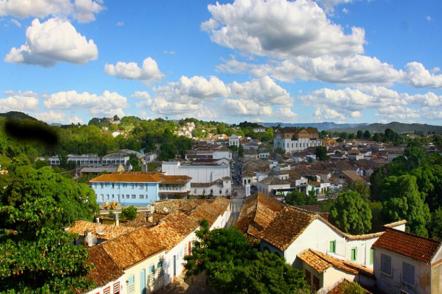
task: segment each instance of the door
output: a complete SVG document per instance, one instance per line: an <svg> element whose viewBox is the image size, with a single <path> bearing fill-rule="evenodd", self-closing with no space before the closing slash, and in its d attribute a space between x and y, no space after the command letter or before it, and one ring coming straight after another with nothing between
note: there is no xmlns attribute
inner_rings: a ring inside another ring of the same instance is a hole
<svg viewBox="0 0 442 294"><path fill-rule="evenodd" d="M144 268L140 273L140 285L141 293L143 294L147 294L146 277L146 271Z"/></svg>

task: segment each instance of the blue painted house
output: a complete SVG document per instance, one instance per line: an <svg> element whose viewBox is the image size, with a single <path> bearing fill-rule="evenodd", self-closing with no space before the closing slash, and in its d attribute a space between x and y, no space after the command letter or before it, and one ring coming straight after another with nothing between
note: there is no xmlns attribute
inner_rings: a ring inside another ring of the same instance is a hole
<svg viewBox="0 0 442 294"><path fill-rule="evenodd" d="M186 176L170 176L155 172L123 172L119 173L113 173L100 175L90 180L90 184L95 192L98 205L110 202L116 202L124 206L134 205L135 206L145 206L161 199L177 198L181 198L189 193L190 189L190 182L191 178Z"/></svg>

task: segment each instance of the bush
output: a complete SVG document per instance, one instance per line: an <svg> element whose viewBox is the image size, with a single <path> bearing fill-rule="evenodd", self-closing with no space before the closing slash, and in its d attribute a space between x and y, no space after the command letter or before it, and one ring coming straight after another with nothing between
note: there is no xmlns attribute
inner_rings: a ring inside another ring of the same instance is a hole
<svg viewBox="0 0 442 294"><path fill-rule="evenodd" d="M136 218L137 214L137 208L133 206L129 206L127 207L122 209L122 217L128 220L134 220Z"/></svg>

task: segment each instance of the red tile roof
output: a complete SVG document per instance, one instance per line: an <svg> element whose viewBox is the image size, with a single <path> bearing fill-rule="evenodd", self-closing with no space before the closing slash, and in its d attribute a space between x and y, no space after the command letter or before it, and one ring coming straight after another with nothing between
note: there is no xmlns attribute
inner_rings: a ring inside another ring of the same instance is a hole
<svg viewBox="0 0 442 294"><path fill-rule="evenodd" d="M331 267L355 275L364 275L369 277L373 277L373 271L367 267L351 262L333 257L333 256L311 249L308 249L297 255L301 260L310 266L314 269L319 273L321 273Z"/></svg>
<svg viewBox="0 0 442 294"><path fill-rule="evenodd" d="M187 176L166 175L158 172L117 172L115 173L111 173L100 175L90 180L91 183L110 182L118 182L141 183L146 182L166 184L185 184L191 180L191 178Z"/></svg>
<svg viewBox="0 0 442 294"><path fill-rule="evenodd" d="M433 240L421 237L408 233L392 229L387 228L385 232L373 245L374 248L380 248L420 261L427 263L430 263L433 257L441 246L441 243Z"/></svg>
<svg viewBox="0 0 442 294"><path fill-rule="evenodd" d="M260 239L262 231L273 221L279 211L283 209L284 206L278 200L264 195L260 193L257 194L259 195L248 198L243 205L240 212L236 225L237 228L251 237L258 239Z"/></svg>

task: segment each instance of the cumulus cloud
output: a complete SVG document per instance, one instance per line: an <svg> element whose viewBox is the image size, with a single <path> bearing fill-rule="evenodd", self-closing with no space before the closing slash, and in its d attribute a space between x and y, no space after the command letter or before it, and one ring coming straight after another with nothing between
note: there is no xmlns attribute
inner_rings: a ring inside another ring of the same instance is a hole
<svg viewBox="0 0 442 294"><path fill-rule="evenodd" d="M438 74L432 73L424 67L423 63L415 62L411 62L406 65L406 72L407 78L410 84L416 87L432 87L436 88L438 87L442 87L442 74Z"/></svg>
<svg viewBox="0 0 442 294"><path fill-rule="evenodd" d="M234 82L229 85L231 91L231 95L243 99L253 100L262 103L268 103L274 105L291 105L292 100L288 92L283 88L277 84L268 76L264 76L264 77L250 81L242 83Z"/></svg>
<svg viewBox="0 0 442 294"><path fill-rule="evenodd" d="M29 92L7 92L5 97L0 99L0 112L17 111L27 112L34 111L39 107L39 101L38 96L36 93L28 91Z"/></svg>
<svg viewBox="0 0 442 294"><path fill-rule="evenodd" d="M127 106L127 98L115 92L105 91L99 95L87 92L80 93L75 91L62 91L50 95L45 99L44 104L47 108L51 110L55 109L60 110L71 110L80 109L89 111L90 114L94 116L114 116L112 115L124 116L124 110Z"/></svg>
<svg viewBox="0 0 442 294"><path fill-rule="evenodd" d="M19 18L38 17L36 18L57 17L70 17L80 22L90 22L95 20L95 15L102 11L104 9L102 1L88 0L9 0L0 0L0 16L10 16Z"/></svg>
<svg viewBox="0 0 442 294"><path fill-rule="evenodd" d="M274 57L301 56L316 57L326 55L334 55L343 56L363 53L363 46L365 42L365 31L361 28L355 27L351 28L351 33L346 34L340 26L331 22L327 17L325 13L315 2L307 0L288 1L284 0L236 0L232 3L208 5L208 9L211 14L211 18L202 24L202 29L208 32L211 38L215 43L229 48L236 49L248 54L270 56Z"/></svg>
<svg viewBox="0 0 442 294"><path fill-rule="evenodd" d="M317 3L328 13L333 13L336 6L344 4L348 4L354 1L352 0L316 0Z"/></svg>
<svg viewBox="0 0 442 294"><path fill-rule="evenodd" d="M66 113L59 111L48 111L44 112L40 112L34 113L34 116L38 119L48 123L54 123L73 124L84 123L82 119L78 116L74 115L75 116L72 116Z"/></svg>
<svg viewBox="0 0 442 294"><path fill-rule="evenodd" d="M249 72L254 76L270 75L274 78L279 80L288 82L296 80L317 80L335 83L375 83L390 84L403 78L403 72L395 69L392 65L382 62L375 57L371 57L362 55L352 55L347 57L323 56L314 58L306 57L299 57L288 59L281 61L274 61L267 64L252 64L232 59L218 66L219 71L229 73L238 73Z"/></svg>
<svg viewBox="0 0 442 294"><path fill-rule="evenodd" d="M156 95L166 97L170 100L179 101L194 101L219 97L225 97L229 94L229 90L225 83L218 78L214 76L207 78L199 76L188 77L183 75L177 82L171 82L164 86L155 89Z"/></svg>
<svg viewBox="0 0 442 294"><path fill-rule="evenodd" d="M44 66L52 66L59 62L67 62L81 64L96 59L98 55L98 50L93 40L87 40L84 36L77 32L75 28L69 21L56 18L52 18L42 23L38 19L34 19L31 25L27 28L26 35L26 43L17 48L12 48L9 53L5 56L5 62L16 63L34 64Z"/></svg>
<svg viewBox="0 0 442 294"><path fill-rule="evenodd" d="M365 110L374 110L378 116L391 120L403 120L427 117L436 117L435 113L442 111L442 96L436 94L432 92L428 92L424 94L411 94L399 92L382 86L361 86L357 88L332 89L326 88L316 90L309 94L301 97L305 104L312 105L317 107L316 116L325 119L335 119L344 120L348 118L360 118Z"/></svg>
<svg viewBox="0 0 442 294"><path fill-rule="evenodd" d="M156 61L153 58L149 57L144 60L141 66L134 62L125 63L127 62L117 62L115 65L111 64L105 64L105 72L109 75L117 77L122 79L137 80L148 82L161 80L164 75L160 70Z"/></svg>
<svg viewBox="0 0 442 294"><path fill-rule="evenodd" d="M198 115L206 117L216 117L241 115L255 117L263 116L268 118L275 114L287 119L296 117L292 110L293 101L288 92L268 76L244 82L234 82L226 84L217 77L213 76L208 78L199 76L188 77L183 75L178 81L168 83L160 87L155 88L153 96L143 91L135 92L132 96L140 99L139 106L143 108L147 108L158 114L165 115ZM216 109L215 113L208 109Z"/></svg>
<svg viewBox="0 0 442 294"><path fill-rule="evenodd" d="M317 107L314 113L315 116L317 120L321 121L326 120L341 121L345 121L346 119L346 117L342 114L336 110L329 108L321 107Z"/></svg>

